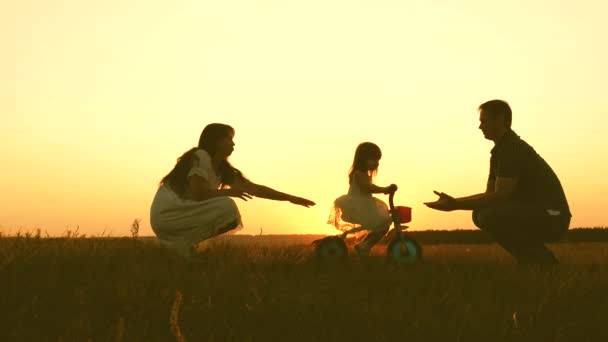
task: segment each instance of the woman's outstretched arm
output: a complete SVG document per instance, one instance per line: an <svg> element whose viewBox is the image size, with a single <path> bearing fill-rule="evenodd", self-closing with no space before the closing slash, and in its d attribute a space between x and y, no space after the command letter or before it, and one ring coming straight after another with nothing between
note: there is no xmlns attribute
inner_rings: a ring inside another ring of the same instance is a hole
<svg viewBox="0 0 608 342"><path fill-rule="evenodd" d="M227 196L240 198L246 201L252 197L243 190L238 188L222 189L217 189L211 188L207 180L201 177L196 175L192 175L189 179L188 186L194 200L201 201L207 200L216 197Z"/></svg>
<svg viewBox="0 0 608 342"><path fill-rule="evenodd" d="M248 180L236 180L234 184L230 187L235 189L239 189L253 196L272 200L281 201L288 201L294 204L301 205L307 207L314 206L316 203L307 199L289 194L281 192L264 185L256 184Z"/></svg>

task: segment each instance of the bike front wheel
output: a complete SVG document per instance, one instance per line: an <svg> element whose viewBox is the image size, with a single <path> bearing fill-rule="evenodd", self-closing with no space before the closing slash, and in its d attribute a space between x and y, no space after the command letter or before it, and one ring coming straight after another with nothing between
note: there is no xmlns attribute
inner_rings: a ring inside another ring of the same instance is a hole
<svg viewBox="0 0 608 342"><path fill-rule="evenodd" d="M422 249L420 245L413 239L407 236L402 234L402 236L395 237L393 240L391 240L387 246L387 257L391 260L401 263L414 263L418 261L422 258Z"/></svg>

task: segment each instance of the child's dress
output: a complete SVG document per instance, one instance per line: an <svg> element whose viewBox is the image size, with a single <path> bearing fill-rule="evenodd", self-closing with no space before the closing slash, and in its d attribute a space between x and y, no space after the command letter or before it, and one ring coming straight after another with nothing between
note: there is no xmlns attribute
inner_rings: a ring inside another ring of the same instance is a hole
<svg viewBox="0 0 608 342"><path fill-rule="evenodd" d="M382 201L371 194L372 193L365 192L353 181L350 186L347 194L341 196L335 199L332 209L329 216L328 223L334 225L338 230L345 231L355 228L360 227L366 230L375 231L385 230L390 224L391 218L388 206Z"/></svg>

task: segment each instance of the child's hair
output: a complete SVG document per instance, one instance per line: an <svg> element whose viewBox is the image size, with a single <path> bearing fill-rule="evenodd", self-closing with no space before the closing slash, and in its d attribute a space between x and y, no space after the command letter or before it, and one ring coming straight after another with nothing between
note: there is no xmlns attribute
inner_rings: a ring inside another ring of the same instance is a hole
<svg viewBox="0 0 608 342"><path fill-rule="evenodd" d="M229 134L234 134L234 129L229 125L213 123L206 126L203 130L200 137L198 146L190 149L178 158L175 166L161 181L159 185L169 184L176 193L181 197L185 193L187 181L187 175L193 163L195 153L198 149L202 149L208 152L211 157L215 155L217 147L217 142ZM219 176L222 187L232 184L237 177L243 180L247 180L241 172L241 171L232 166L226 158L220 165Z"/></svg>
<svg viewBox="0 0 608 342"><path fill-rule="evenodd" d="M377 174L377 167L372 170L367 170L366 160L380 160L382 155L380 148L376 144L369 142L363 142L358 145L355 152L353 163L350 169L349 174L349 185L352 181L353 175L355 171L360 171L368 173L372 177Z"/></svg>

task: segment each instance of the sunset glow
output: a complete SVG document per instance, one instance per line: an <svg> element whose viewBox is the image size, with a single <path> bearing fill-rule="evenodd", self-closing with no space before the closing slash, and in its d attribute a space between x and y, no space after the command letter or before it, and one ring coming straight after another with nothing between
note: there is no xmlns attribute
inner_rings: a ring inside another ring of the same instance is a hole
<svg viewBox="0 0 608 342"><path fill-rule="evenodd" d="M347 174L358 142L371 141L379 145L383 153L376 184L399 184L396 203L413 207L412 229L473 229L469 211L442 213L424 207L423 202L435 199L432 189L462 196L484 191L492 142L485 140L478 128L477 105L496 97L508 101L514 110L513 129L548 161L560 178L573 212L572 227L607 226L608 158L606 81L608 77L608 4L604 1L458 1L439 0L415 2L393 1L166 1L110 0L102 2L75 0L20 0L0 3L0 39L3 49L0 66L0 156L3 165L0 180L0 231L8 233L39 228L54 236L77 227L86 235L128 235L131 221L141 218L141 235L153 235L149 225L149 208L159 180L171 169L179 155L196 144L203 126L214 121L234 126L236 148L230 160L254 182L313 200L318 204L310 209L261 199L238 201L247 234L312 234L337 232L325 223L333 200L348 190Z"/></svg>

